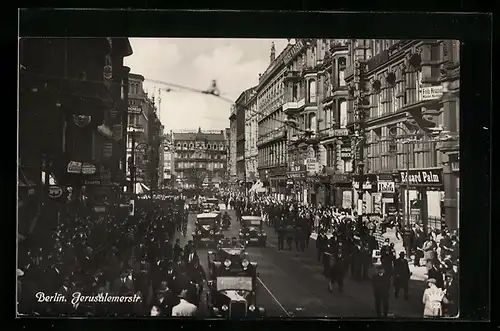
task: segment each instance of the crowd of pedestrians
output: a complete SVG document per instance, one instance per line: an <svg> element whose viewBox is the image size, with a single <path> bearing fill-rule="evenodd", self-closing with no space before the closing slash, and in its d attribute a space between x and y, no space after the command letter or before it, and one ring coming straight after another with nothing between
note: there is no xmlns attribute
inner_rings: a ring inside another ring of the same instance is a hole
<svg viewBox="0 0 500 331"><path fill-rule="evenodd" d="M242 194L234 193L226 196L227 204L236 211L237 217L242 214L251 215L261 215L267 224L275 229L278 239L278 250L294 250L304 252L309 246L311 234L316 233L317 259L325 264L325 274L329 280L328 288L332 292L335 286L342 292L345 277L349 272L353 280L359 282L371 279L375 301L375 309L378 316L387 316L390 295L398 298L402 295L402 299L408 301L410 294L409 284L411 275L409 260L416 267L426 266L426 271L428 288L421 294L412 293L412 295L422 296L423 312L424 317L457 316L458 312L458 261L459 242L457 232L430 229L428 236L420 224L403 225L402 218L395 215L388 215L384 217L364 217L360 219L352 210L336 208L332 206L311 206L288 200L281 200L271 196L254 196L250 199ZM381 244L377 237L386 232L388 228L394 228L398 240L402 241L404 250L396 252L395 243L386 238Z"/></svg>
<svg viewBox="0 0 500 331"><path fill-rule="evenodd" d="M52 234L51 242L43 246L25 245L19 250L18 267L18 311L20 315L59 316L182 316L193 313L196 293L192 280L204 278L197 262L197 255L191 242L182 249L179 240L174 238L177 229L187 221L187 214L184 209L185 201L180 197L163 197L163 199L137 201L134 216L129 215L128 208L122 208L107 212L105 217L81 206L77 213L61 220ZM91 302L73 302L75 293L80 293L82 297L102 295L132 297L132 301L126 303L120 302L95 303Z"/></svg>

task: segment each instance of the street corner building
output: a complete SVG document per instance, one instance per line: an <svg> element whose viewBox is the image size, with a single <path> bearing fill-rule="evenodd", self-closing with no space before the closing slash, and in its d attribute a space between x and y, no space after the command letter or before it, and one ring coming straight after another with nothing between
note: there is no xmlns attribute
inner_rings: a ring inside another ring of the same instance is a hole
<svg viewBox="0 0 500 331"><path fill-rule="evenodd" d="M127 172L127 192L135 194L148 192L151 193L163 187L164 173L164 154L165 146L168 146L167 135L164 135L164 127L159 117L159 104L157 107L157 102L162 102L153 96L149 96L143 87L144 78L141 74L129 73L128 78L129 87L128 96L128 114L126 118L126 156L125 160Z"/></svg>
<svg viewBox="0 0 500 331"><path fill-rule="evenodd" d="M413 222L422 223L425 232L432 227L438 229L444 224L453 231L459 227L459 97L459 41L449 40L374 40L356 39L349 42L348 66L345 75L348 86L348 128L353 135L363 138L353 141L357 144L354 162L359 171L353 182L354 192L353 201L358 201L357 210L362 211L359 201L367 212L386 211L390 209L402 211Z"/></svg>
<svg viewBox="0 0 500 331"><path fill-rule="evenodd" d="M431 227L439 229L445 223L449 229L457 229L459 210L459 83L460 72L459 42L451 40L305 39L289 39L287 46L277 56L272 43L269 66L259 77L259 84L243 92L231 110L228 166L231 180L236 184L254 182L254 176L261 182L269 193L280 199L288 197L306 204L319 204L354 210L361 214L383 215L398 212L408 216L408 220L423 224L426 231ZM257 168L253 160L257 149Z"/></svg>
<svg viewBox="0 0 500 331"><path fill-rule="evenodd" d="M227 163L226 159L228 147L227 144L228 139L227 135L228 129L220 130L203 130L200 128L197 130L181 130L170 132L172 142L173 154L173 173L175 176L175 188L197 188L201 187L210 188L217 188L224 184L227 180Z"/></svg>
<svg viewBox="0 0 500 331"><path fill-rule="evenodd" d="M119 198L125 185L125 172L126 122L128 103L128 81L129 69L123 65L124 58L133 54L128 38L103 38L21 38L19 42L19 157L18 161L19 213L19 232L22 236L31 235L42 243L57 224L59 218L76 206L81 198L97 212L105 212L108 205Z"/></svg>

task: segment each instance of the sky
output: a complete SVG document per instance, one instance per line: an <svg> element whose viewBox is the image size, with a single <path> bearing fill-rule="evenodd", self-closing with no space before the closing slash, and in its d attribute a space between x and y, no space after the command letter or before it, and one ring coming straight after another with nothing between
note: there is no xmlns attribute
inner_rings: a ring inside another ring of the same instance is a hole
<svg viewBox="0 0 500 331"><path fill-rule="evenodd" d="M152 38L129 38L134 53L125 59L125 65L131 68L131 73L140 74L145 77L144 88L150 97L154 94L156 102L158 101L159 89L169 87L149 80L155 80L205 90L211 85L212 80L216 79L221 95L235 101L243 91L258 84L258 75L266 70L270 62L270 55L271 43L275 42L276 56L287 46L287 39L206 39L198 38L194 39ZM209 130L222 129L229 127L230 103L209 95L204 95L172 88L171 93L161 89L160 119L165 127L165 131L183 129L198 129L198 127Z"/></svg>

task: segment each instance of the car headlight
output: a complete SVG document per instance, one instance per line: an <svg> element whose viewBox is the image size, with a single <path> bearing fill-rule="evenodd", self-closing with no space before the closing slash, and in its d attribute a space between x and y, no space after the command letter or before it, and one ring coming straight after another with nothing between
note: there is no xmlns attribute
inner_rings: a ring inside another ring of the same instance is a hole
<svg viewBox="0 0 500 331"><path fill-rule="evenodd" d="M249 236L249 233L246 233L246 236Z"/></svg>
<svg viewBox="0 0 500 331"><path fill-rule="evenodd" d="M255 312L256 307L254 305L250 305L249 308L249 310L253 312L254 310Z"/></svg>
<svg viewBox="0 0 500 331"><path fill-rule="evenodd" d="M245 259L242 261L242 266L245 268L247 268L249 264L249 261Z"/></svg>
<svg viewBox="0 0 500 331"><path fill-rule="evenodd" d="M224 305L221 307L223 311L227 311L228 310L228 306L226 305Z"/></svg>
<svg viewBox="0 0 500 331"><path fill-rule="evenodd" d="M225 267L230 267L231 263L232 262L228 259L227 258L224 262Z"/></svg>

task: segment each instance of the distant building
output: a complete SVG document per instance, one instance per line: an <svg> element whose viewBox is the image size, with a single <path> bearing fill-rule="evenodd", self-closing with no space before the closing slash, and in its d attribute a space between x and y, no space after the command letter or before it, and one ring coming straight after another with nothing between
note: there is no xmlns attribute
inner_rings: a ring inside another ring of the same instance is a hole
<svg viewBox="0 0 500 331"><path fill-rule="evenodd" d="M174 152L174 169L176 176L176 187L219 187L223 183L227 167L226 157L227 151L227 142L225 130L199 130L183 130L172 133L172 140Z"/></svg>

